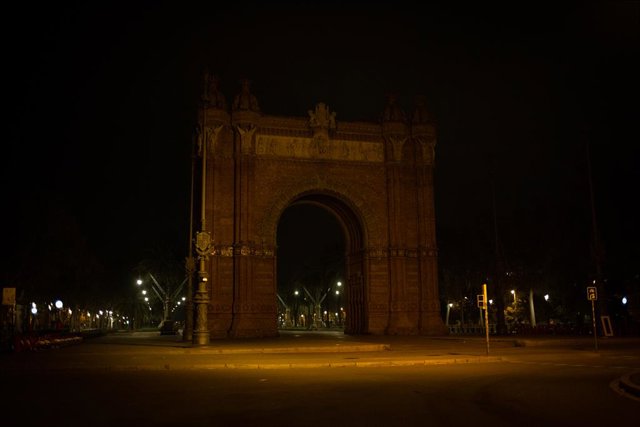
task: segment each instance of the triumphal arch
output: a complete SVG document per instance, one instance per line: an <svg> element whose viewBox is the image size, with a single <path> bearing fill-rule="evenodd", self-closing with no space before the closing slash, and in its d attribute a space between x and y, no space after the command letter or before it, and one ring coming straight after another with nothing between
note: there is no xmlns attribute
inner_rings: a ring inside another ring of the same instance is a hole
<svg viewBox="0 0 640 427"><path fill-rule="evenodd" d="M264 337L277 335L277 260L276 232L281 215L286 208L296 203L312 203L331 211L338 219L345 233L346 281L346 334L442 334L444 330L439 307L433 183L434 151L436 143L435 128L422 98L417 98L412 114L406 115L390 95L378 122L342 121L329 105L320 102L297 117L275 116L262 112L247 79L229 106L219 90L216 77L207 75L199 118L199 152L205 154L204 206L203 213L212 241L206 255L207 296L200 301L206 301L206 324L211 338L242 337Z"/></svg>

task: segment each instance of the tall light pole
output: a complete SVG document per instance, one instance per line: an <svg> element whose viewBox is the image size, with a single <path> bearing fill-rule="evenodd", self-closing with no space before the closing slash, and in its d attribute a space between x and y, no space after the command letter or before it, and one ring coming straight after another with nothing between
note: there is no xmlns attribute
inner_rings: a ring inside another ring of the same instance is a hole
<svg viewBox="0 0 640 427"><path fill-rule="evenodd" d="M201 176L202 180L201 185L201 231L196 234L196 250L199 256L199 268L198 275L199 279L198 288L194 296L194 300L196 312L195 327L193 333L193 344L198 345L205 345L209 344L210 336L208 328L208 314L207 314L209 299L207 284L208 278L208 274L206 270L206 262L212 246L211 236L206 230L206 183L207 161L207 153L208 137L206 125L206 111L203 107L203 123L201 135L201 144L202 166Z"/></svg>

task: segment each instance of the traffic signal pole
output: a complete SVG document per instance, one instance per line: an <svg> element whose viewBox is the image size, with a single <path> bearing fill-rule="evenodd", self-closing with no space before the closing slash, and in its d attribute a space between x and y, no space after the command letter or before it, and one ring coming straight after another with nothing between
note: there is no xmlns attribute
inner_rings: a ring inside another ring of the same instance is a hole
<svg viewBox="0 0 640 427"><path fill-rule="evenodd" d="M589 286L591 287L587 287L587 297L591 302L592 314L593 334L594 338L595 350L597 353L598 349L597 331L596 327L595 306L595 302L598 298L597 287L593 286Z"/></svg>
<svg viewBox="0 0 640 427"><path fill-rule="evenodd" d="M595 308L595 301L591 299L592 316L593 330L595 349L595 351L599 351L598 350L597 329L596 328Z"/></svg>
<svg viewBox="0 0 640 427"><path fill-rule="evenodd" d="M488 307L487 286L485 282L483 285L483 293L477 296L477 304L480 309L484 309L484 321L486 340L486 352L488 357L490 348L489 339L489 328Z"/></svg>
<svg viewBox="0 0 640 427"><path fill-rule="evenodd" d="M486 347L486 351L487 357L489 354L490 345L489 342L489 328L488 309L487 286L486 284L483 284L483 289L484 311L485 321Z"/></svg>

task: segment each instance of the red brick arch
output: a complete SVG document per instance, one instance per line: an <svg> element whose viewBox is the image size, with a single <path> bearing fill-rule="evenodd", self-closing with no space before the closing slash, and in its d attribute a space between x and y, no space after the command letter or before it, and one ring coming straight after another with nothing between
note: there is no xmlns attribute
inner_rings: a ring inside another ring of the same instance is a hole
<svg viewBox="0 0 640 427"><path fill-rule="evenodd" d="M346 232L348 311L346 333L397 334L434 334L443 332L437 292L437 253L432 181L433 157L421 155L427 147L433 153L435 135L431 125L409 126L403 123L334 122L335 116L325 105L320 105L306 117L281 117L265 115L257 111L235 111L230 114L216 107L205 108L200 118L201 143L207 142L206 217L215 245L207 261L209 301L207 313L208 329L212 338L235 337L260 337L277 335L276 262L277 258L276 237L278 222L285 209L295 203L313 203L332 211Z"/></svg>

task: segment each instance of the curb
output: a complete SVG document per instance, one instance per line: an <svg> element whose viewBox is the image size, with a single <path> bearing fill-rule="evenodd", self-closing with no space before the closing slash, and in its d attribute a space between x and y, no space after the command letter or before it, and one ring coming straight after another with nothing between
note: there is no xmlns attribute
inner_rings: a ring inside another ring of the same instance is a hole
<svg viewBox="0 0 640 427"><path fill-rule="evenodd" d="M298 354L311 353L336 353L359 352L380 352L392 350L390 344L376 344L346 345L336 344L335 346L297 347L276 347L256 349L254 348L220 348L202 347L190 348L191 350L200 351L204 353L221 354L277 354L294 353Z"/></svg>
<svg viewBox="0 0 640 427"><path fill-rule="evenodd" d="M635 374L628 374L623 376L614 382L618 389L630 397L634 398L636 400L640 401L640 386L633 381L631 377Z"/></svg>
<svg viewBox="0 0 640 427"><path fill-rule="evenodd" d="M220 369L304 369L331 368L362 368L385 367L404 367L438 365L462 364L483 363L492 363L502 361L502 357L479 357L475 358L434 359L391 360L350 361L328 362L309 362L289 363L241 364L229 363L213 365L197 365L186 368L170 368L174 370L195 369L211 370Z"/></svg>
<svg viewBox="0 0 640 427"><path fill-rule="evenodd" d="M438 359L417 359L395 360L391 359L369 360L359 360L324 362L292 362L236 363L231 362L204 364L176 364L166 363L135 365L104 365L100 366L81 364L63 367L29 367L25 370L36 372L40 370L49 371L53 370L66 371L90 370L111 372L156 371L218 370L233 369L258 370L295 369L340 368L374 368L430 366L439 365L490 363L500 362L504 360L501 356L479 356L477 357L465 357ZM9 370L14 372L20 369L13 368Z"/></svg>

